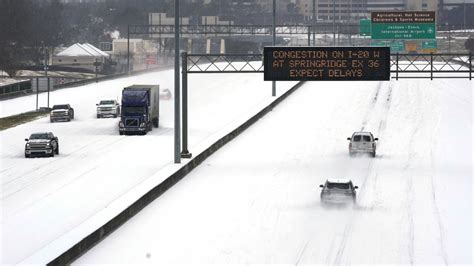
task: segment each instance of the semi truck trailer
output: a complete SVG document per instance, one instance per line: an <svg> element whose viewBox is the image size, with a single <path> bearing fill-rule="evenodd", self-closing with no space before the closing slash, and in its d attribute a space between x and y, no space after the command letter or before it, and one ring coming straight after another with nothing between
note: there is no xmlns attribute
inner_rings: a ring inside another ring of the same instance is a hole
<svg viewBox="0 0 474 266"><path fill-rule="evenodd" d="M157 128L159 125L159 85L133 85L123 89L122 94L122 105L121 116L119 124L119 135L128 134L139 134L143 135L152 130L153 127Z"/></svg>

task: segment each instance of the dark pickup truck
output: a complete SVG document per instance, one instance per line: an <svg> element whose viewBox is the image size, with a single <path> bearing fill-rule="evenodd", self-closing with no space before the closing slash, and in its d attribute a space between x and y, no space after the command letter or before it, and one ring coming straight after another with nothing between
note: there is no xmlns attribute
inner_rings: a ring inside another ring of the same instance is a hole
<svg viewBox="0 0 474 266"><path fill-rule="evenodd" d="M50 113L50 120L51 122L62 121L70 121L75 118L74 117L74 109L68 104L62 104L58 105L54 105Z"/></svg>
<svg viewBox="0 0 474 266"><path fill-rule="evenodd" d="M59 142L58 137L54 136L53 132L42 132L36 133L31 134L29 138L25 139L26 142L25 147L25 157L27 158L35 156L47 156L54 157L55 154L59 154Z"/></svg>

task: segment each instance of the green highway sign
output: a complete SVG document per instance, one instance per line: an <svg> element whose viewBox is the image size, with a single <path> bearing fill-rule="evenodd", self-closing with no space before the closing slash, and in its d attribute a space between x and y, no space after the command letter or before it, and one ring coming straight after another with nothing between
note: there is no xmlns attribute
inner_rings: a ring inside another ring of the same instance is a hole
<svg viewBox="0 0 474 266"><path fill-rule="evenodd" d="M422 42L422 49L433 49L437 48L437 44L436 40L427 40Z"/></svg>
<svg viewBox="0 0 474 266"><path fill-rule="evenodd" d="M359 25L359 34L362 36L371 36L371 20L367 19L361 19Z"/></svg>
<svg viewBox="0 0 474 266"><path fill-rule="evenodd" d="M382 23L372 23L372 39L435 39L436 35L435 24L433 23L422 23L412 24L398 23L394 24Z"/></svg>
<svg viewBox="0 0 474 266"><path fill-rule="evenodd" d="M372 39L396 39L409 40L432 39L436 39L436 13L431 11L396 11L390 12L371 12L371 35Z"/></svg>
<svg viewBox="0 0 474 266"><path fill-rule="evenodd" d="M371 42L371 46L375 46L390 47L390 52L393 53L401 53L405 52L405 47L403 39L402 41L377 40Z"/></svg>

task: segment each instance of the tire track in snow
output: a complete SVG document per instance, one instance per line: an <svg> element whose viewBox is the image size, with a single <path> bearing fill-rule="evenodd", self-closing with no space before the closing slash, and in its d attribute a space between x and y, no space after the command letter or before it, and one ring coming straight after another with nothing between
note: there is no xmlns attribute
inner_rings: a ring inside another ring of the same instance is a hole
<svg viewBox="0 0 474 266"><path fill-rule="evenodd" d="M25 189L35 184L42 179L52 174L59 170L63 170L65 168L65 164L69 163L68 159L70 155L67 154L60 157L56 160L52 160L48 162L48 164L38 167L30 171L15 179L16 180L29 177L26 176L36 171L45 169L47 172L44 174L35 178L20 188L7 194L3 194L3 196L0 200L4 200L8 198L16 193ZM123 138L119 138L121 139L114 140L110 142L105 143L102 145L100 150L104 150L103 147L109 147L114 144L123 140ZM72 151L71 153L74 153L87 147L90 147L90 145L86 145ZM52 169L47 169L47 165L48 166L52 164L57 166ZM57 165L59 160L59 164L60 163L64 162L64 164Z"/></svg>
<svg viewBox="0 0 474 266"><path fill-rule="evenodd" d="M11 213L8 215L14 215L39 203L44 199L52 195L56 192L61 190L73 184L101 165L102 164L98 161L90 167L73 178L70 179L69 182L63 184L53 191L49 192L43 196L35 200L33 203L25 205ZM60 166L54 169L54 171L49 171L32 182L29 182L28 185L21 188L9 194L5 197L1 198L1 200L7 199L12 196L21 191L37 183L42 179L54 173L59 170L63 170L63 167ZM115 144L127 139L127 136L121 136L121 137L110 142L105 143L101 145L99 151L105 151L113 149ZM153 135L163 135L174 129L167 129ZM76 151L84 149L87 146L84 146L74 151ZM64 159L68 157L64 157Z"/></svg>
<svg viewBox="0 0 474 266"><path fill-rule="evenodd" d="M383 105L383 114L380 116L378 126L378 135L383 136L387 119L389 112L392 94L392 84L390 83L385 97L383 94L383 82L379 82L376 91L369 109L364 118L362 124L361 131L364 131L373 114L374 114L373 110L378 103ZM352 232L357 208L351 210L349 221L344 228L343 235L337 250L336 255L332 263L331 263L327 259L326 264L332 264L338 265L342 264L342 260L347 244ZM363 182L360 187L366 188L370 182L376 183L378 175L377 173L373 174L375 167L375 157L370 159ZM363 202L368 189L364 189L357 195L357 202ZM367 209L367 207L362 207L362 209ZM370 187L374 188L374 184Z"/></svg>

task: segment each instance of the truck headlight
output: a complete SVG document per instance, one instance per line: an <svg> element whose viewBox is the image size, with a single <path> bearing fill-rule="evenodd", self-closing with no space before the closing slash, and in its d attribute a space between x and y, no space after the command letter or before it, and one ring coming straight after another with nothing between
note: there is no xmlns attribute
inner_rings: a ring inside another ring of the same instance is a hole
<svg viewBox="0 0 474 266"><path fill-rule="evenodd" d="M145 127L145 123L143 121L141 124L140 122L140 127Z"/></svg>
<svg viewBox="0 0 474 266"><path fill-rule="evenodd" d="M28 142L26 145L26 148L30 148L30 144Z"/></svg>
<svg viewBox="0 0 474 266"><path fill-rule="evenodd" d="M119 127L124 127L124 125L122 121L119 122Z"/></svg>
<svg viewBox="0 0 474 266"><path fill-rule="evenodd" d="M47 142L46 147L50 148L48 147L51 147L51 145L52 144L48 143Z"/></svg>

